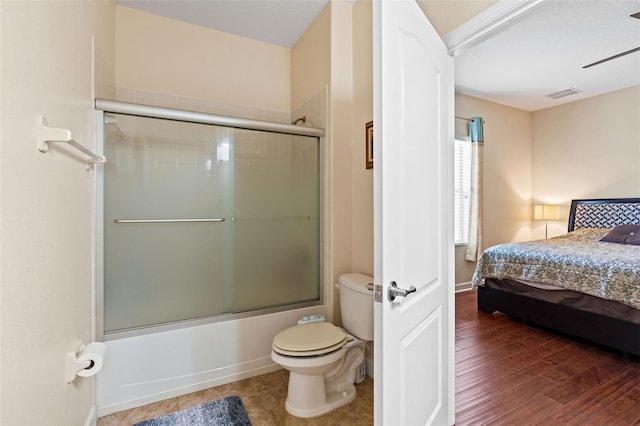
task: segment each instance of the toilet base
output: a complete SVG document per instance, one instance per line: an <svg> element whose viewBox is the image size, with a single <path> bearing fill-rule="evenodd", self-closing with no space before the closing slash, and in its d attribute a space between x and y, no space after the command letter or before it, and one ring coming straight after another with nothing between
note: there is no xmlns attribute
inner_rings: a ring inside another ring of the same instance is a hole
<svg viewBox="0 0 640 426"><path fill-rule="evenodd" d="M295 406L295 401L292 405L288 394L285 406L288 413L298 417L305 418L320 416L351 402L356 398L356 390L354 385L341 391L334 391L325 393L326 402L324 405L317 407L306 409Z"/></svg>
<svg viewBox="0 0 640 426"><path fill-rule="evenodd" d="M324 357L329 361L321 370L328 370L320 374L316 368L292 368L291 364L283 366L289 370L289 381L287 397L285 405L287 412L295 416L304 418L320 416L353 401L356 396L355 378L356 370L362 362L364 358L365 341L354 341L349 343L339 351ZM284 361L276 355L276 360ZM303 359L298 362L305 363Z"/></svg>

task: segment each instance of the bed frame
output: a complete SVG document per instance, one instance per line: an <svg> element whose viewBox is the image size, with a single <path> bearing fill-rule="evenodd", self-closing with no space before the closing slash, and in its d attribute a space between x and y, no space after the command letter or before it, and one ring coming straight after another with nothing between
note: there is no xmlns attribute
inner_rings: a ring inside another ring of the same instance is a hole
<svg viewBox="0 0 640 426"><path fill-rule="evenodd" d="M484 286L478 286L478 310L491 314L498 311L518 319L617 349L626 354L640 355L640 325L635 323L587 311L564 305L560 305L523 295ZM578 229L594 227L611 228L619 224L640 224L640 198L618 198L614 199L594 199L572 200L568 225L568 232ZM487 278L495 283L501 283L499 279Z"/></svg>

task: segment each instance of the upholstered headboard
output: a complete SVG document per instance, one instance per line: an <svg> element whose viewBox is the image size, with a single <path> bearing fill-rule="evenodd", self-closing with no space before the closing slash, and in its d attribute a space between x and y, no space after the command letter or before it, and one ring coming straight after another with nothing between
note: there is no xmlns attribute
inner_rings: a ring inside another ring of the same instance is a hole
<svg viewBox="0 0 640 426"><path fill-rule="evenodd" d="M570 232L576 229L587 228L612 228L617 225L624 224L640 224L640 198L619 198L617 199L594 199L572 200L569 216L568 231Z"/></svg>

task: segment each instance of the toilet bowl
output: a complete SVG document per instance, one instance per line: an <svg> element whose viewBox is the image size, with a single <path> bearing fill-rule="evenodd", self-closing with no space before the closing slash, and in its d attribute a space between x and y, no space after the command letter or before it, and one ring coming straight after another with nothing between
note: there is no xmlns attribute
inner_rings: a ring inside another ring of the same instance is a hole
<svg viewBox="0 0 640 426"><path fill-rule="evenodd" d="M331 411L352 401L356 395L355 382L356 372L363 361L367 342L373 339L373 294L366 284L372 283L372 278L362 274L347 274L341 276L339 280L342 313L344 329L327 322L306 323L287 328L276 335L273 341L271 358L277 363L290 372L286 408L290 414L300 417L315 417Z"/></svg>

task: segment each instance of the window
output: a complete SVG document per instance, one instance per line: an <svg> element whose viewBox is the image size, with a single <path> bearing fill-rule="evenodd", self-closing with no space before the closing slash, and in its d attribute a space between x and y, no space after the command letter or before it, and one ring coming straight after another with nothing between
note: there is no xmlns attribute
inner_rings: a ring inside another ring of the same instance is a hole
<svg viewBox="0 0 640 426"><path fill-rule="evenodd" d="M455 177L454 181L455 193L454 197L455 211L454 225L455 235L455 244L466 244L468 240L469 211L470 207L470 192L471 142L455 139L454 169Z"/></svg>

